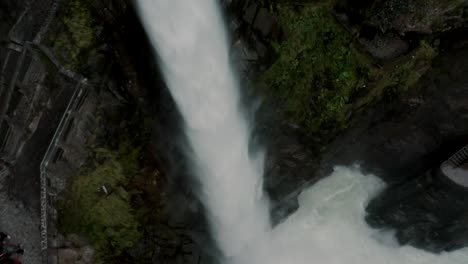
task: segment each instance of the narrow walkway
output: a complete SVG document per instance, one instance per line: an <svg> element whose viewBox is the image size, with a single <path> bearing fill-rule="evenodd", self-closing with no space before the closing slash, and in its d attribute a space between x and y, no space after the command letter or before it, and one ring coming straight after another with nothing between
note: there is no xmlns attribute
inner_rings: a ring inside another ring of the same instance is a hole
<svg viewBox="0 0 468 264"><path fill-rule="evenodd" d="M33 139L26 141L24 147L13 163L10 173L0 172L0 231L10 234L13 240L23 244L26 252L21 259L24 264L48 263L46 252L47 246L47 206L46 199L42 199L47 193L46 183L39 170L40 164L56 128L50 124L58 124L73 90L66 87L54 107L45 113L40 120L39 126L33 135ZM17 84L17 77L23 62L24 53L31 50L24 49L32 45L37 49L45 53L42 49L37 47L46 34L56 15L60 0L35 0L29 2L8 34L6 59L15 51L23 55L19 59L2 61L0 67L0 111L0 126L8 108L13 89ZM70 73L59 68L60 73L70 77ZM9 65L7 61L12 61L15 65Z"/></svg>

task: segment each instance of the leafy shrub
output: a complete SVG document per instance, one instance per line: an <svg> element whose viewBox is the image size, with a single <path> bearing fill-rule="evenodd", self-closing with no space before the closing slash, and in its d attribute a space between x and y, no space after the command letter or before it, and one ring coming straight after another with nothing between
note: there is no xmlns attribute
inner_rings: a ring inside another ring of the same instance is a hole
<svg viewBox="0 0 468 264"><path fill-rule="evenodd" d="M67 15L61 16L60 23L54 27L59 27L52 31L49 37L54 39L49 40L52 44L53 49L63 62L66 67L75 70L79 70L81 62L80 61L80 57L84 52L91 48L94 42L95 30L93 17L88 7L88 5L81 0L69 0L64 6L64 10L61 11Z"/></svg>
<svg viewBox="0 0 468 264"><path fill-rule="evenodd" d="M322 7L304 6L297 10L289 6L277 5L277 15L287 34L287 38L283 43L273 45L279 57L272 67L261 78L277 97L284 101L285 107L285 114L295 122L301 125L311 132L332 130L344 125L350 113L348 106L349 102L355 95L363 90L371 72L369 65L353 51L353 41L343 29L337 24L329 11Z"/></svg>
<svg viewBox="0 0 468 264"><path fill-rule="evenodd" d="M268 90L265 92L283 104L281 108L286 118L300 126L308 133L315 136L319 140L330 137L347 126L352 115L362 110L364 106L373 104L383 99L389 100L412 87L429 68L433 59L437 54L437 50L428 42L422 41L414 51L396 61L388 63L385 67L375 67L375 62L361 51L353 38L334 18L330 6L316 4L297 6L276 3L274 11L286 34L286 39L280 43L271 43L279 57L272 66L261 76L260 80Z"/></svg>
<svg viewBox="0 0 468 264"><path fill-rule="evenodd" d="M140 150L136 149L128 152L118 153L103 149L97 149L97 160L101 160L94 168L84 172L71 183L69 192L59 206L60 214L60 227L66 232L84 234L91 239L101 261L120 255L124 250L129 249L136 243L141 236L139 229L140 225L136 216L136 209L132 208L131 193L127 189L131 180L137 172ZM105 185L110 194L101 193L100 188Z"/></svg>

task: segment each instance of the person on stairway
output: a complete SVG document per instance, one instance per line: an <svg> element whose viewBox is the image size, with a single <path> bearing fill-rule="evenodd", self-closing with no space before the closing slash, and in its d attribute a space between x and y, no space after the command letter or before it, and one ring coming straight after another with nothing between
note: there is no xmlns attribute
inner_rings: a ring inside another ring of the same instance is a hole
<svg viewBox="0 0 468 264"><path fill-rule="evenodd" d="M12 255L15 254L18 256L23 255L25 251L24 250L21 244L14 244L10 243L10 241L11 237L7 234L3 232L0 232L0 264L20 264L21 262L16 258L12 258Z"/></svg>

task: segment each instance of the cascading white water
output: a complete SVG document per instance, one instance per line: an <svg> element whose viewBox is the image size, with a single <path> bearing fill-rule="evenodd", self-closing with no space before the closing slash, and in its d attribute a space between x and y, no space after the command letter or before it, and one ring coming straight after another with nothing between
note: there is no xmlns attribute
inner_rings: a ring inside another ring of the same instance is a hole
<svg viewBox="0 0 468 264"><path fill-rule="evenodd" d="M248 145L250 127L241 113L241 109L237 83L229 64L227 43L222 20L215 0L138 0L141 18L152 42L160 57L160 61L166 81L186 124L185 131L195 156L193 167L202 185L200 196L205 204L215 240L226 257L225 262L235 264L404 264L468 264L468 249L439 255L418 250L408 246L399 247L392 233L383 233L368 227L364 220L366 202L383 187L383 183L375 177L362 175L358 170L338 167L332 175L301 193L299 210L271 231L268 214L268 204L262 192L262 176L263 160L261 155L253 159L249 154Z"/></svg>
<svg viewBox="0 0 468 264"><path fill-rule="evenodd" d="M225 33L223 21L216 0L139 0L139 12L150 39L158 53L162 70L171 93L185 121L185 132L194 153L193 168L201 183L201 198L207 208L209 221L216 241L225 256L235 255L251 241L262 238L270 229L268 204L264 196L262 179L263 161L262 154L252 158L249 154L249 144L250 128L241 111L238 84L229 62L227 37Z"/></svg>
<svg viewBox="0 0 468 264"><path fill-rule="evenodd" d="M362 174L357 168L336 167L332 174L301 193L299 200L300 208L284 222L273 229L267 241L250 248L250 252L245 252L235 259L235 264L464 264L468 263L468 249L460 250L450 253L436 254L417 249L410 246L400 246L392 232L377 230L369 227L365 221L365 207L369 200L377 194L384 186L383 182L375 176Z"/></svg>

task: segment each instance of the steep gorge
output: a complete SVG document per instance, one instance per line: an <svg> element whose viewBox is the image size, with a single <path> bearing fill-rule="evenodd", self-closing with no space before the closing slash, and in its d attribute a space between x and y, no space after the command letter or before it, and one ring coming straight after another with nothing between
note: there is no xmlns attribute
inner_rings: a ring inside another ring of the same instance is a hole
<svg viewBox="0 0 468 264"><path fill-rule="evenodd" d="M419 177L467 143L466 97L466 41L460 37L466 26L456 10L448 10L447 16L454 20L437 19L452 26L436 26L430 33L424 15L421 26L415 26L415 15L385 21L385 33L376 32L375 28L384 27L373 23L372 15L381 16L386 14L388 6L368 5L376 8L368 10L366 5L360 10L343 3L330 7L331 1L316 1L325 5L325 14L315 18L314 9L309 10L307 23L336 22L338 26L327 27L318 37L329 36L329 42L316 40L310 53L294 53L295 58L285 58L286 64L277 64L273 77L278 76L278 71L286 71L294 59L307 60L303 55L332 52L340 45L351 45L354 54L343 53L344 58L333 58L333 64L324 61L312 80L326 88L320 100L317 93L298 93L281 90L255 89L251 87L264 87L256 78L282 54L269 45L271 40L283 40L280 51L288 51L288 45L305 45L294 40L295 35L287 30L288 26L305 26L295 22L297 10L271 10L262 3L251 1L225 1L224 5L234 32L232 50L234 56L240 57L240 65L245 72L242 77L255 85L247 86L245 93L263 94L265 102L258 111L258 141L268 144L265 186L275 205L272 213L277 223L297 208L296 196L298 191L328 174L332 166L339 164L349 165L357 159L363 161L362 167L382 177L391 184L400 184ZM133 196L130 205L145 207L156 200L162 217L144 213L145 221L158 219L151 231L145 230L132 246L125 247L118 257L119 263L140 261L145 263L187 261L192 264L217 252L197 246L212 244L207 232L201 204L193 197L184 155L175 136L179 117L160 77L153 78L157 67L149 56L150 48L135 14L127 1L93 3L81 1L61 1L58 15L44 44L54 51L62 65L83 75L96 85L92 89L90 107L89 115L100 122L97 133L90 124L71 131L87 130L86 137L97 138L87 160L92 164L97 160L100 167L107 154L94 154L96 149L105 148L121 155L118 142L108 142L107 138L119 138L125 128L130 135L143 131L148 134L144 141L129 143L145 145L142 152L145 157L137 162L140 171L126 191L135 188L145 194ZM375 88L376 95L362 96L362 90L355 94L334 90L338 86L330 82L337 78L345 86L361 85L361 69L367 67L376 74L366 85ZM24 9L19 0L10 3L2 2L2 22L6 17L0 32L7 32ZM129 112L141 112L137 116L156 117L141 126L142 119L131 114L125 115L131 125L122 125L120 117ZM396 50L390 59L380 55L392 42L408 49ZM281 101L292 104L287 115L282 115L287 106L275 107L270 105ZM75 157L76 150L68 145L63 148L66 158ZM92 36L93 41L73 43L75 36ZM22 194L28 199L34 200L40 195L36 191ZM403 71L396 71L394 79L385 79L396 67L403 67ZM405 223L400 223L402 232L413 234ZM409 1L391 1L391 5L405 6ZM341 32L349 32L350 38L337 38ZM353 59L363 51L365 61ZM159 182L157 188L146 188L153 181ZM314 115L325 110L331 110L317 119ZM431 248L431 240L417 246ZM303 92L309 86L297 86L296 91ZM147 195L152 191L160 192L162 197ZM64 87L65 83L49 82L58 87ZM65 19L66 14L77 14L71 19ZM418 59L412 64L411 57L421 55ZM71 244L57 241L59 247ZM384 80L383 85L375 84L375 80ZM395 18L398 14L392 13L387 16ZM420 46L421 40L430 46ZM351 65L339 64L351 60ZM57 242L51 237L51 247ZM300 73L309 68L298 68ZM460 228L465 223L461 216ZM288 72L292 79L298 77ZM317 102L310 107L309 101ZM270 84L279 82L270 79ZM304 77L305 83L311 79Z"/></svg>

